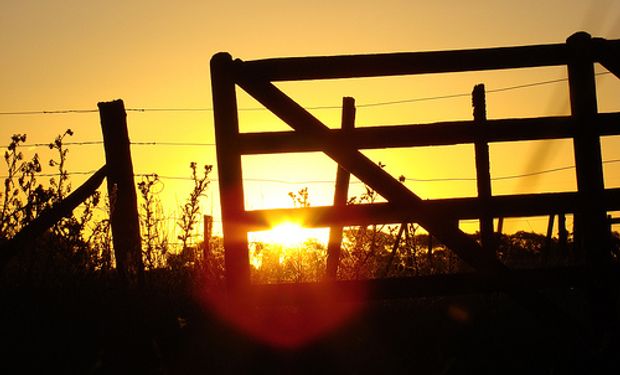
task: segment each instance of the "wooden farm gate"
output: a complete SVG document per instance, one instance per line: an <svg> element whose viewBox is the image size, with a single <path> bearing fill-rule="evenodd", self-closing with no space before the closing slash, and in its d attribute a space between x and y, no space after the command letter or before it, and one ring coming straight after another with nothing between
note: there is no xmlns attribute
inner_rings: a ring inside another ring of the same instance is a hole
<svg viewBox="0 0 620 375"><path fill-rule="evenodd" d="M306 226L335 228L383 223L417 222L477 271L469 275L440 275L399 279L381 279L364 281L365 285L375 298L395 297L503 290L538 310L543 305L534 290L545 286L564 285L594 277L602 281L603 288L617 276L611 251L607 212L620 209L620 189L604 189L600 137L620 134L620 113L598 113L595 86L594 63L599 63L620 79L620 40L604 40L581 32L573 35L563 44L431 52L322 57L281 58L252 61L233 60L228 53L217 53L211 60L212 87L225 254L226 277L230 292L251 291L266 298L288 291L294 292L319 284L271 285L251 285L247 232L268 229L272 218L300 218ZM474 88L474 119L470 121L344 129L330 129L275 86L272 82L390 76L540 67L567 66L571 111L571 116L486 120L484 105L484 86ZM245 211L242 177L242 155L321 151L386 199L388 203ZM587 247L590 267L586 269L511 270L496 258L492 241L484 240L493 232L492 218L549 215L559 212L573 213L579 225L576 241ZM361 153L361 149L475 144L478 198L423 200ZM490 189L488 143L542 140L573 139L578 192L492 196ZM292 128L295 132L239 133L236 86L241 88ZM479 219L481 223L481 245L458 228L458 219ZM328 254L328 273L333 276L339 247L330 244ZM357 281L331 281L330 285L339 288L354 288Z"/></svg>

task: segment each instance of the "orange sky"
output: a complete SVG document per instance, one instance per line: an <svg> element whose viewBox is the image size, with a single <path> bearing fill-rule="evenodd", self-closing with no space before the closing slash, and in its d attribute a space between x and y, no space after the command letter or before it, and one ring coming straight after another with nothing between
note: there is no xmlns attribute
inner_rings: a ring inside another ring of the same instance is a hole
<svg viewBox="0 0 620 375"><path fill-rule="evenodd" d="M620 39L620 2L612 0L496 1L448 1L422 2L390 0L376 1L116 1L86 3L82 1L3 1L0 17L0 112L70 109L96 109L96 102L122 98L128 108L211 108L209 58L220 50L246 60L270 57L458 49L562 42L578 29L607 39ZM472 92L472 85L483 82L489 90L567 77L562 67L528 70L362 80L277 84L286 92L306 106L340 106L341 96L354 96L358 105ZM308 185L313 205L330 204L333 187L327 183L309 183L305 181L331 181L335 175L335 164L323 155L313 154L298 158L244 157L246 184L247 209L291 205L287 193ZM473 148L465 146L393 152L372 151L366 154L374 161L386 163L388 172L417 180L407 185L424 198L476 195L474 181L431 182L422 180L473 177ZM195 112L130 112L128 117L130 136L133 141L214 143L212 111ZM6 143L12 133L28 133L28 143L46 143L69 127L76 133L72 141L101 140L98 113L43 115L0 115L0 140ZM491 145L492 177L502 177L562 167L573 164L570 141ZM520 117L567 114L566 82L487 94L489 118ZM423 122L471 118L470 98L465 97L358 109L357 126ZM189 176L189 161L215 165L215 148L208 146L133 146L135 173L158 173L164 176ZM495 194L574 190L574 171L567 170L531 178L496 181L493 186ZM103 165L103 147L99 146L70 146L69 171L89 171ZM619 111L620 82L608 74L597 77L600 111ZM267 113L252 111L239 114L243 131L285 129L283 125ZM186 181L165 179L163 195L170 212L191 188ZM605 165L606 186L620 187L620 162ZM213 185L204 204L206 212L219 219L217 183ZM603 160L620 159L617 137L603 140ZM310 111L330 126L338 126L340 115L338 109ZM239 93L239 107L256 107L256 103ZM535 220L529 221L514 221L514 228L537 225ZM81 182L81 176L74 176L74 186ZM286 180L287 184L258 180ZM29 151L44 153L44 148Z"/></svg>

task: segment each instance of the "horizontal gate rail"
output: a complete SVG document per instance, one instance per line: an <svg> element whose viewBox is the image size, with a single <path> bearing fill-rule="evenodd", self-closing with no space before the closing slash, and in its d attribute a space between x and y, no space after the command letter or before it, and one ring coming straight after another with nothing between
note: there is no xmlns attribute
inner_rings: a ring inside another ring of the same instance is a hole
<svg viewBox="0 0 620 375"><path fill-rule="evenodd" d="M572 138L576 135L574 119L569 116L555 117L527 118L517 119L488 119L483 129L473 126L473 121L456 121L427 124L419 124L387 126L358 127L344 134L341 129L328 129L329 137L337 140L341 139L358 149L373 149L397 147L442 146L473 143L478 137L483 137L489 142L508 142L538 140L565 139ZM262 133L242 133L237 136L241 154L258 154L323 151L326 147L322 140L313 139L297 132L288 131ZM600 137L620 134L620 113L600 113L593 118L593 126Z"/></svg>
<svg viewBox="0 0 620 375"><path fill-rule="evenodd" d="M245 227L247 231L255 231L268 230L273 222L284 220L298 220L310 228L326 227L332 224L340 226L355 226L388 223L417 222L420 218L419 214L399 205L388 202L358 205L347 205L334 211L331 206L320 206L301 208L253 210L245 212L240 221ZM578 192L561 192L557 193L525 194L519 195L495 196L490 198L489 206L491 215L495 217L513 218L518 217L547 216L553 213L575 213L578 209ZM478 219L482 213L478 198L474 197L456 198L438 199L425 201L429 208L452 220L467 220ZM604 196L604 201L609 211L620 210L620 188L606 189Z"/></svg>
<svg viewBox="0 0 620 375"><path fill-rule="evenodd" d="M353 78L457 72L523 68L568 65L571 57L569 49L566 44L544 45L448 51L339 56L302 57L268 59L244 62L237 67L243 74L258 77L270 81L287 81ZM620 41L592 38L592 61L606 64L620 47Z"/></svg>

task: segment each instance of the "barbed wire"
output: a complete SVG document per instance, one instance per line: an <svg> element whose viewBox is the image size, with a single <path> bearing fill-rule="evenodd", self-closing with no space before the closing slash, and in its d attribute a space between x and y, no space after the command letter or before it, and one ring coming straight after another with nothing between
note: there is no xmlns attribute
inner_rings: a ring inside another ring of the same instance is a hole
<svg viewBox="0 0 620 375"><path fill-rule="evenodd" d="M88 171L77 171L64 173L62 174L66 176L81 175L91 175L97 172L97 170L90 170ZM56 177L61 176L61 173L57 172L54 173L37 173L36 172L35 177ZM0 175L0 179L1 178L5 179L10 177L7 175ZM16 177L18 176L14 176L12 177Z"/></svg>
<svg viewBox="0 0 620 375"><path fill-rule="evenodd" d="M170 142L166 141L162 142L158 141L134 141L129 143L132 145L145 146L177 146L190 147L194 146L199 147L213 147L217 145L214 143L189 142Z"/></svg>
<svg viewBox="0 0 620 375"><path fill-rule="evenodd" d="M463 97L471 97L471 92L464 93L459 93L426 97L408 98L397 100L376 102L357 104L356 107L360 108L364 108L402 104L428 101L449 99ZM93 113L98 112L98 109L62 109L60 110L44 110L22 111L14 111L0 112L0 116L23 115L43 115L66 114L74 114ZM568 82L568 77L564 77L558 79L539 81L516 85L501 87L493 89L487 89L485 93L497 93L534 87L564 82ZM125 112L212 112L214 107L190 108L175 107L161 108L148 108L126 108ZM308 110L318 110L341 109L341 105L325 105L323 106L314 106L304 107ZM269 109L262 107L240 107L238 111L265 111ZM611 72L596 72L594 76L602 76L611 74Z"/></svg>
<svg viewBox="0 0 620 375"><path fill-rule="evenodd" d="M244 178L243 181L248 182L274 183L290 185L313 184L334 184L335 180L304 180L296 181L275 179L263 178ZM575 169L575 165L553 168L527 173L494 177L491 178L492 181L497 181L523 178ZM475 177L436 178L413 178L404 176L405 182L409 181L414 182L441 182L470 181L476 181ZM180 180L193 181L193 177L160 175L155 173L159 179L168 180ZM87 171L66 172L66 176L77 175L87 175L95 173L97 170L91 170ZM610 159L602 161L602 165L620 163L620 159ZM60 173L56 172L57 173L38 174L35 176L44 177L51 177L60 176ZM144 177L154 175L154 173L135 173L133 177ZM364 184L364 181L352 181L351 184ZM0 174L0 178L8 178L9 176ZM211 182L218 182L217 178L208 180Z"/></svg>
<svg viewBox="0 0 620 375"><path fill-rule="evenodd" d="M0 112L0 115L41 115L64 114L74 114L93 113L98 112L98 109L64 109L60 110L46 110L24 111L18 111Z"/></svg>
<svg viewBox="0 0 620 375"><path fill-rule="evenodd" d="M214 147L216 143L208 142L179 142L157 141L132 141L129 145L144 146L170 146L193 147ZM73 141L63 142L63 146L82 146L101 145L104 143L103 140L92 140L88 141ZM43 147L47 148L53 143L25 143L20 145L20 147L32 148L35 147Z"/></svg>
<svg viewBox="0 0 620 375"><path fill-rule="evenodd" d="M62 144L64 146L74 146L95 145L99 145L103 144L103 141L99 140L95 141L69 141L67 142L63 141ZM31 148L34 147L44 147L49 148L52 144L53 146L53 142L50 142L46 143L27 143L21 144L18 146L23 147Z"/></svg>

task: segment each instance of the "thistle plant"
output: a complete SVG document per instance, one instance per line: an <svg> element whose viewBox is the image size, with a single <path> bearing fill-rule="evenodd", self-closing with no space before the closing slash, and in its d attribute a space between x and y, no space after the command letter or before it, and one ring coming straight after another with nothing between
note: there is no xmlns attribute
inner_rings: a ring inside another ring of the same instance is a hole
<svg viewBox="0 0 620 375"><path fill-rule="evenodd" d="M161 190L162 183L158 175L154 174L143 175L141 180L138 184L138 189L142 199L140 217L140 222L142 233L142 249L144 257L144 261L146 269L153 269L163 265L168 248L168 241L165 232L165 227L163 209L161 201L158 194Z"/></svg>
<svg viewBox="0 0 620 375"><path fill-rule="evenodd" d="M177 224L181 230L181 234L177 238L182 242L182 251L187 252L190 248L191 239L195 236L195 228L200 220L200 198L206 196L205 192L209 183L209 175L212 170L212 165L204 165L203 173L199 177L197 170L197 162L191 162L190 167L192 171L192 179L194 186L186 202L181 208L182 209L181 216L177 222Z"/></svg>

